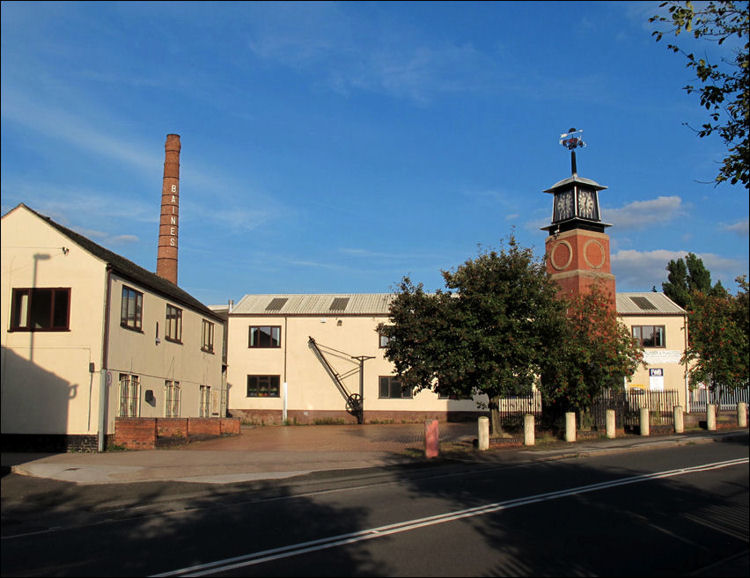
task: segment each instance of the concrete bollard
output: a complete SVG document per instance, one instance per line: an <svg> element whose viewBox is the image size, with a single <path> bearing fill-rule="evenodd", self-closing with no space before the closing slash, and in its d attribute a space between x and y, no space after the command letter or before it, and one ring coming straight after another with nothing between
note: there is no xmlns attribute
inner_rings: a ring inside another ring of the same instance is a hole
<svg viewBox="0 0 750 578"><path fill-rule="evenodd" d="M674 406L674 433L684 433L684 414L682 406Z"/></svg>
<svg viewBox="0 0 750 578"><path fill-rule="evenodd" d="M747 402L738 402L737 407L737 414L738 426L743 428L747 427Z"/></svg>
<svg viewBox="0 0 750 578"><path fill-rule="evenodd" d="M707 404L707 431L715 431L717 426L716 425L716 404Z"/></svg>
<svg viewBox="0 0 750 578"><path fill-rule="evenodd" d="M640 436L649 436L650 432L649 416L649 412L648 408L640 408Z"/></svg>
<svg viewBox="0 0 750 578"><path fill-rule="evenodd" d="M606 437L613 440L616 436L616 417L615 410L609 408L606 412Z"/></svg>
<svg viewBox="0 0 750 578"><path fill-rule="evenodd" d="M488 417L484 416L478 418L478 448L480 451L489 450L490 426L490 421Z"/></svg>
<svg viewBox="0 0 750 578"><path fill-rule="evenodd" d="M535 419L533 414L526 414L524 417L524 445L531 446L535 445Z"/></svg>
<svg viewBox="0 0 750 578"><path fill-rule="evenodd" d="M439 436L438 419L428 420L425 421L425 458L433 458L438 456L439 450Z"/></svg>
<svg viewBox="0 0 750 578"><path fill-rule="evenodd" d="M565 440L568 442L576 442L576 417L575 412L566 412L565 417Z"/></svg>

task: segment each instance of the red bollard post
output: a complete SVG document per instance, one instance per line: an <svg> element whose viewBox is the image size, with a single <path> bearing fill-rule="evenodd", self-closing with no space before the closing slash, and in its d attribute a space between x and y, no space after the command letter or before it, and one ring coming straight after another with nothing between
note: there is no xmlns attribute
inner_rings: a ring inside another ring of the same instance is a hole
<svg viewBox="0 0 750 578"><path fill-rule="evenodd" d="M438 456L439 452L439 434L438 419L425 420L425 458L433 458Z"/></svg>

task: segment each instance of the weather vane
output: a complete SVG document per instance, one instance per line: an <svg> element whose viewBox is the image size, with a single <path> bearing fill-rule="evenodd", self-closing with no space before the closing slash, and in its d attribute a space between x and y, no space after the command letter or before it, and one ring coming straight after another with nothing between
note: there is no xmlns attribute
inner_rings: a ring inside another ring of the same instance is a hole
<svg viewBox="0 0 750 578"><path fill-rule="evenodd" d="M582 138L582 134L583 130L578 130L574 128L570 128L568 132L560 135L560 139L559 143L569 150L571 151L571 168L573 176L577 174L577 170L575 150L577 148L584 148L586 145Z"/></svg>

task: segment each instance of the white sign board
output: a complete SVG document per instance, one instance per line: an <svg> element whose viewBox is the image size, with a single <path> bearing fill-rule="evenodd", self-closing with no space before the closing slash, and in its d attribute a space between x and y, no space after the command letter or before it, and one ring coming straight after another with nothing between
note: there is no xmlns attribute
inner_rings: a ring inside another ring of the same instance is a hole
<svg viewBox="0 0 750 578"><path fill-rule="evenodd" d="M649 387L650 391L664 391L664 375L663 368L650 368L649 371Z"/></svg>

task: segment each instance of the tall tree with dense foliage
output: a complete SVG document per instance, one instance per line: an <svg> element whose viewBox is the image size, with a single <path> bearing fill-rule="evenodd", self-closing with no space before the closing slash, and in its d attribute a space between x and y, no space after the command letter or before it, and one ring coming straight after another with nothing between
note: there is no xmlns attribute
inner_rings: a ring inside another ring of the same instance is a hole
<svg viewBox="0 0 750 578"><path fill-rule="evenodd" d="M723 391L728 391L748 386L750 374L750 311L748 293L748 284L745 276L737 277L739 288L736 296L728 294L720 295L698 292L693 299L694 308L689 314L689 346L683 357L683 363L687 364L691 385L706 384L710 390L719 394Z"/></svg>
<svg viewBox="0 0 750 578"><path fill-rule="evenodd" d="M550 351L543 365L541 384L546 413L553 419L570 410L585 414L590 410L594 398L605 390L622 391L625 378L632 376L643 357L643 350L639 342L631 336L627 328L619 319L609 297L595 284L589 293L565 297L567 313L562 338Z"/></svg>
<svg viewBox="0 0 750 578"><path fill-rule="evenodd" d="M666 267L668 274L668 281L661 284L664 293L678 305L688 310L692 309L692 296L699 292L708 295L725 296L727 293L720 281L712 285L710 272L703 263L702 259L689 252L684 259L671 260Z"/></svg>
<svg viewBox="0 0 750 578"><path fill-rule="evenodd" d="M698 57L692 52L685 52L676 45L669 44L667 49L682 53L687 59L687 67L693 70L702 84L700 88L690 85L684 87L688 94L698 91L701 104L709 113L709 120L695 131L702 138L717 132L727 147L727 154L714 180L715 184L723 182L750 184L750 146L748 136L750 129L750 14L747 1L717 1L701 2L696 8L691 1L669 1L661 3L660 8L668 7L668 16L656 15L650 18L649 22L667 23L676 37L682 32L690 33L695 39L706 40L722 45L728 40L738 39L742 47L735 50L731 60L720 59L710 62L707 57ZM658 42L663 36L664 32L656 30L653 34Z"/></svg>
<svg viewBox="0 0 750 578"><path fill-rule="evenodd" d="M419 389L429 388L441 394L470 397L474 394L485 394L489 397L492 431L496 436L501 430L498 408L501 397L530 394L555 335L561 335L562 303L557 297L558 286L548 277L543 262L535 260L531 250L520 247L512 235L506 247L481 253L476 259L468 260L454 271L442 273L447 290L426 295L421 287L404 278L390 309L390 323L379 328L389 339L385 354L394 364L404 386Z"/></svg>

